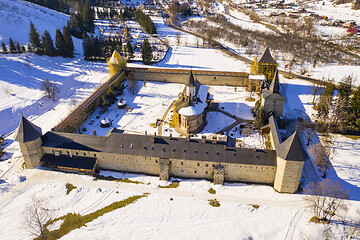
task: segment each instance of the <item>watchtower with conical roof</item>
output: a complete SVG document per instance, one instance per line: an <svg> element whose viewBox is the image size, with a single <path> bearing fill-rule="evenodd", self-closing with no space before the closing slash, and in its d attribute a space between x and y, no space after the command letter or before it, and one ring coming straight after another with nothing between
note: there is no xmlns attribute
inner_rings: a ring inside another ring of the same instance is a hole
<svg viewBox="0 0 360 240"><path fill-rule="evenodd" d="M275 73L274 77L269 87L265 89L262 90L261 97L261 105L263 109L265 114L268 115L271 113L275 114L276 118L278 119L282 116L283 112L283 110L286 98L280 94L280 86L278 70L276 70Z"/></svg>
<svg viewBox="0 0 360 240"><path fill-rule="evenodd" d="M108 68L110 77L114 76L115 75L121 71L126 65L126 59L121 56L115 49L111 57L107 59Z"/></svg>
<svg viewBox="0 0 360 240"><path fill-rule="evenodd" d="M43 155L41 146L42 142L41 138L42 134L41 129L22 116L20 123L17 129L16 128L15 136L14 140L19 142L20 148L24 158L26 168L34 168L38 166Z"/></svg>
<svg viewBox="0 0 360 240"><path fill-rule="evenodd" d="M272 56L268 47L267 46L265 50L264 51L258 58L254 58L254 61L251 67L251 72L254 74L259 75L263 75L268 79L266 80L270 83L274 76L277 69L277 63L275 60Z"/></svg>
<svg viewBox="0 0 360 240"><path fill-rule="evenodd" d="M274 185L274 189L279 192L292 193L296 192L298 188L301 176L303 167L305 161L309 158L300 140L298 133L294 132L290 137L283 142L277 146L276 150L277 156L277 167L275 177Z"/></svg>

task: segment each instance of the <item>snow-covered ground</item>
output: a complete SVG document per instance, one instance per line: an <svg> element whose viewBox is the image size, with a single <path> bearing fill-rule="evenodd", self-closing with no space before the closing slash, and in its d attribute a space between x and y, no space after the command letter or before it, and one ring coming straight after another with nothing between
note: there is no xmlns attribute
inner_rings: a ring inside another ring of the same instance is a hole
<svg viewBox="0 0 360 240"><path fill-rule="evenodd" d="M219 186L204 180L181 180L179 188L173 189L161 189L157 186L167 184L156 177L133 174L123 174L107 172L101 174L147 183L139 184L123 183L99 180L95 182L92 177L40 170L22 170L22 156L18 145L10 135L5 141L8 160L0 162L0 209L0 239L30 239L24 228L23 211L33 195L46 200L45 204L60 216L70 212L85 214L93 212L110 204L128 197L147 192L151 194L128 206L109 213L66 235L63 239L244 239L324 239L324 229L330 226L335 232L335 239L345 239L341 232L341 225L328 225L308 223L312 213L305 211L305 203L301 194L278 194L271 186L236 183ZM0 126L6 133L12 131L18 123L17 117L21 112L46 132L69 112L69 103L73 97L79 102L86 98L106 77L106 65L102 63L89 63L76 58L72 59L42 57L31 55L0 55L0 64L4 74L0 78L1 89L7 88L11 90L0 94L0 120L4 119ZM360 191L359 180L360 170L357 166L360 149L360 141L338 136L335 142L335 156L332 162L334 168L329 169L329 178L339 180L344 187L350 190L351 201L347 201L349 209L346 213L348 218L359 219L356 211L360 209ZM183 86L149 83L142 87L136 96L125 96L133 106L133 112L123 113L119 126L128 124L129 130L144 131L143 126L155 121L144 117L141 121L132 120L131 113L141 117L141 108L152 118L154 111L152 106L158 103L156 117L160 118L172 100ZM174 50L160 66L239 71L242 65L228 57L220 58L222 54L213 49L203 49L181 45L177 48L174 31L164 26L161 30L164 35L167 31ZM292 118L311 116L314 111L309 103L312 99L310 83L294 79L286 80L281 78L283 92L287 99L285 113ZM252 119L249 109L254 102L245 102L250 93L231 87L219 87L211 86L210 92L226 111L231 111L240 118ZM62 91L55 102L42 98L38 88L38 83L43 77L57 82ZM78 187L67 196L65 186L68 181ZM222 205L217 209L209 205L207 200L216 198ZM171 90L162 96L158 96L160 90L171 86ZM212 186L216 191L216 195L207 192ZM42 10L37 13L39 18L47 10ZM29 4L17 0L12 2L18 4ZM188 35L182 34L182 38L193 39ZM157 102L150 96L156 96ZM223 118L230 123L231 119ZM260 205L257 209L253 204ZM7 4L11 1L1 1ZM226 102L232 103L227 107ZM165 106L161 103L166 100Z"/></svg>

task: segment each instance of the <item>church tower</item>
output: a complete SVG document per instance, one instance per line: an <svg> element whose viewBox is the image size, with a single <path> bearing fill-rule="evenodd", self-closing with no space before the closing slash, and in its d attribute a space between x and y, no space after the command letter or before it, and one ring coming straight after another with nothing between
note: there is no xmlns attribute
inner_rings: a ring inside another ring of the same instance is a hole
<svg viewBox="0 0 360 240"><path fill-rule="evenodd" d="M43 155L41 146L43 141L41 139L42 133L40 128L33 124L24 117L22 116L20 123L15 133L15 141L19 142L20 147L25 163L26 168L35 168L40 165L40 161Z"/></svg>
<svg viewBox="0 0 360 240"><path fill-rule="evenodd" d="M263 108L265 114L268 115L272 112L276 117L278 119L282 116L283 112L283 110L286 98L280 94L280 86L279 79L278 70L276 70L274 76L274 77L268 89L264 89L261 94L261 105Z"/></svg>
<svg viewBox="0 0 360 240"><path fill-rule="evenodd" d="M186 84L186 93L188 97L189 97L191 101L194 101L196 96L196 92L197 92L196 86L194 78L192 71L191 70L189 77L189 79Z"/></svg>

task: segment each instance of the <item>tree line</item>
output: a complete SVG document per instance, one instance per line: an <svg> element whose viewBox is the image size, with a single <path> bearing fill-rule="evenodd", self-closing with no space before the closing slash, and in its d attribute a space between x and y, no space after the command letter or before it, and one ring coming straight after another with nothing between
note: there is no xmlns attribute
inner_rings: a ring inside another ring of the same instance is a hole
<svg viewBox="0 0 360 240"><path fill-rule="evenodd" d="M133 7L126 7L117 11L116 11L114 7L103 7L102 9L98 8L95 8L95 14L97 19L119 19L122 21L135 19L135 13L136 9Z"/></svg>
<svg viewBox="0 0 360 240"><path fill-rule="evenodd" d="M327 86L323 89L317 102L314 101L314 107L317 111L317 124L320 131L327 132L352 133L360 133L360 86L353 90L355 79L353 76L349 75L343 78L337 86L335 84L333 79L328 80ZM315 89L314 85L314 92L320 91Z"/></svg>
<svg viewBox="0 0 360 240"><path fill-rule="evenodd" d="M144 12L140 9L137 9L135 13L135 18L137 22L138 22L141 27L143 27L146 32L150 34L156 34L157 32L154 24L149 16L143 13Z"/></svg>
<svg viewBox="0 0 360 240"><path fill-rule="evenodd" d="M78 0L24 0L26 1L43 6L60 12L66 13L68 14L70 9L77 1Z"/></svg>
<svg viewBox="0 0 360 240"><path fill-rule="evenodd" d="M77 7L77 11L72 11L70 14L69 30L74 37L81 39L84 32L94 33L94 10L90 7L90 2L86 0L87 1L80 0L78 3Z"/></svg>
<svg viewBox="0 0 360 240"><path fill-rule="evenodd" d="M29 51L39 55L57 56L68 57L74 57L74 47L71 35L67 26L64 26L62 33L60 29L56 29L55 45L49 32L46 29L41 37L39 33L31 21L30 26L29 38L28 51Z"/></svg>

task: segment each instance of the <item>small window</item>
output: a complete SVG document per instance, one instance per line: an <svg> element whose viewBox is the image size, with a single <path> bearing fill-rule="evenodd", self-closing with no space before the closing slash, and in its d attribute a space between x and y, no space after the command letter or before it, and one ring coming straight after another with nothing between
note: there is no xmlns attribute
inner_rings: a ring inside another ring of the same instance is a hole
<svg viewBox="0 0 360 240"><path fill-rule="evenodd" d="M83 153L84 156L86 156L86 153Z"/></svg>
<svg viewBox="0 0 360 240"><path fill-rule="evenodd" d="M67 152L68 156L70 153L68 150Z"/></svg>
<svg viewBox="0 0 360 240"><path fill-rule="evenodd" d="M94 154L94 157L96 157L96 154Z"/></svg>
<svg viewBox="0 0 360 240"><path fill-rule="evenodd" d="M133 144L130 144L130 148L133 148Z"/></svg>
<svg viewBox="0 0 360 240"><path fill-rule="evenodd" d="M125 158L126 163L128 160L128 158Z"/></svg>
<svg viewBox="0 0 360 240"><path fill-rule="evenodd" d="M206 164L206 167L208 167L208 164Z"/></svg>
<svg viewBox="0 0 360 240"><path fill-rule="evenodd" d="M147 150L147 148L148 147L144 146L144 150Z"/></svg>
<svg viewBox="0 0 360 240"><path fill-rule="evenodd" d="M236 153L234 153L234 156L236 156Z"/></svg>
<svg viewBox="0 0 360 240"><path fill-rule="evenodd" d="M182 170L181 168L181 172L184 172L183 168Z"/></svg>
<svg viewBox="0 0 360 240"><path fill-rule="evenodd" d="M61 153L59 154L62 154L62 150L58 151Z"/></svg>
<svg viewBox="0 0 360 240"><path fill-rule="evenodd" d="M200 163L197 163L197 166L200 166Z"/></svg>
<svg viewBox="0 0 360 240"><path fill-rule="evenodd" d="M55 150L52 150L52 153L55 153Z"/></svg>
<svg viewBox="0 0 360 240"><path fill-rule="evenodd" d="M208 171L205 171L205 174L208 174Z"/></svg>
<svg viewBox="0 0 360 240"><path fill-rule="evenodd" d="M206 151L205 154L208 154L208 151Z"/></svg>
<svg viewBox="0 0 360 240"><path fill-rule="evenodd" d="M162 150L164 153L166 149L164 148L162 148Z"/></svg>
<svg viewBox="0 0 360 240"><path fill-rule="evenodd" d="M219 155L219 152L216 152L216 155Z"/></svg>
<svg viewBox="0 0 360 240"><path fill-rule="evenodd" d="M181 162L181 165L183 165L183 162Z"/></svg>
<svg viewBox="0 0 360 240"><path fill-rule="evenodd" d="M79 155L78 151L77 153L76 151L76 155Z"/></svg>
<svg viewBox="0 0 360 240"><path fill-rule="evenodd" d="M194 170L194 173L197 173L197 170Z"/></svg>
<svg viewBox="0 0 360 240"><path fill-rule="evenodd" d="M174 147L172 151L175 152L176 152L176 149Z"/></svg>
<svg viewBox="0 0 360 240"><path fill-rule="evenodd" d="M152 147L151 150L154 151L154 147Z"/></svg>
<svg viewBox="0 0 360 240"><path fill-rule="evenodd" d="M155 160L155 163L158 163L158 160Z"/></svg>
<svg viewBox="0 0 360 240"><path fill-rule="evenodd" d="M194 150L195 155L197 152L197 150Z"/></svg>
<svg viewBox="0 0 360 240"><path fill-rule="evenodd" d="M184 150L185 154L187 151L185 148Z"/></svg>
<svg viewBox="0 0 360 240"><path fill-rule="evenodd" d="M215 164L212 164L212 167L215 167Z"/></svg>
<svg viewBox="0 0 360 240"><path fill-rule="evenodd" d="M173 162L169 161L169 165L170 164Z"/></svg>

